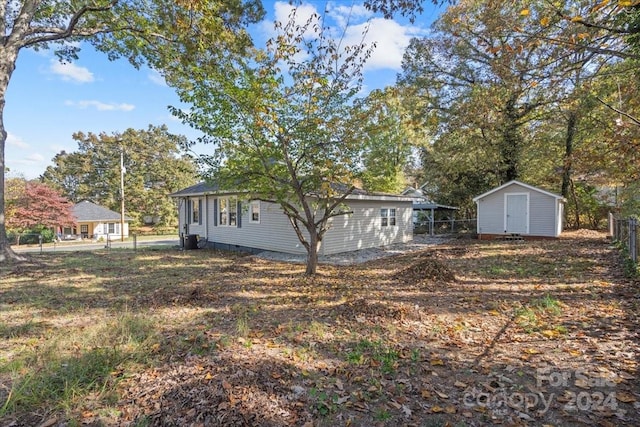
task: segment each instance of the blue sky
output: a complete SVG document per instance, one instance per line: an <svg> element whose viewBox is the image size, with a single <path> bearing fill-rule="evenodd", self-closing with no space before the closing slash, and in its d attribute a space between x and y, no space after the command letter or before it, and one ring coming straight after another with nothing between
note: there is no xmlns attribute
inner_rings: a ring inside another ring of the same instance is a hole
<svg viewBox="0 0 640 427"><path fill-rule="evenodd" d="M38 51L25 50L21 52L7 92L4 120L8 135L6 147L6 165L9 169L9 176L22 176L28 179L36 178L43 173L53 157L62 150L75 151L78 144L71 138L74 132L112 133L121 132L129 128L145 129L150 125L166 124L171 132L193 138L197 137L197 133L174 119L168 111L168 105L179 106L179 101L173 90L167 86L156 72L147 68L136 70L124 60L109 61L104 54L96 52L90 47L83 47L78 60L70 64L60 64L51 51ZM405 20L385 20L350 2L312 2L303 4L298 14L302 20L307 14L327 6L334 23L340 27L350 16L346 39L354 44L361 39L363 27L369 25L366 41L376 41L377 46L365 69L364 92L394 84L403 52L411 37L425 35L431 23L442 10L425 2L426 11L412 24ZM251 29L257 45L263 45L272 33L274 19L286 20L291 7L285 2L265 2L266 20ZM208 147L200 147L199 151L206 151Z"/></svg>

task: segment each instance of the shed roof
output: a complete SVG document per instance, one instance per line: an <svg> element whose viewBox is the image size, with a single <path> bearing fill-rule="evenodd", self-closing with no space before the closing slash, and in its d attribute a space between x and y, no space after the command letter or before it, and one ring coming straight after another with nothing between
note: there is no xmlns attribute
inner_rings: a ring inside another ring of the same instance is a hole
<svg viewBox="0 0 640 427"><path fill-rule="evenodd" d="M524 187L532 191L535 191L549 196L563 201L565 200L564 197L554 193L549 192L534 186L527 184L521 182L516 180L512 180L504 184L486 192L472 199L475 203L476 202L485 197L489 195L499 191L513 184L516 184Z"/></svg>
<svg viewBox="0 0 640 427"><path fill-rule="evenodd" d="M104 207L91 202L87 200L74 204L73 213L77 222L98 221L113 221L122 219L120 213L115 212ZM131 218L125 215L125 220L129 221Z"/></svg>

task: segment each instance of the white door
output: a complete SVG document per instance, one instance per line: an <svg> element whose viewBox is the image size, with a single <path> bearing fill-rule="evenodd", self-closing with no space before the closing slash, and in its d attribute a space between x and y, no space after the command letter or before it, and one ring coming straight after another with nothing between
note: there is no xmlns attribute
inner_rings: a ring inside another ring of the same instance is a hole
<svg viewBox="0 0 640 427"><path fill-rule="evenodd" d="M528 196L525 194L506 194L506 208L505 229L506 233L511 233L528 234Z"/></svg>

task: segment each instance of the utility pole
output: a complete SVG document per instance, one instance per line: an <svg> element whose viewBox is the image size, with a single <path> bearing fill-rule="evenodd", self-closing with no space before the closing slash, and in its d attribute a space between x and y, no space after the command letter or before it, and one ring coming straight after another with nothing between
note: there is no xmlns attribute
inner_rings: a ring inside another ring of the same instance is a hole
<svg viewBox="0 0 640 427"><path fill-rule="evenodd" d="M124 192L124 147L121 141L120 154L120 184L121 206L121 217L120 222L121 228L120 232L121 236L121 241L124 242L124 225L125 221L124 220L125 211Z"/></svg>

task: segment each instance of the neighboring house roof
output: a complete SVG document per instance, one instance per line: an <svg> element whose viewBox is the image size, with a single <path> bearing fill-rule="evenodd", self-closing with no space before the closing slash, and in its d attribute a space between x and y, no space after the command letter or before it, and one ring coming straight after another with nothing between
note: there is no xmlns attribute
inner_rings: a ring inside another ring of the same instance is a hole
<svg viewBox="0 0 640 427"><path fill-rule="evenodd" d="M121 214L86 200L76 204L73 208L73 213L77 222L83 222L114 221L121 219ZM131 218L125 215L125 220L127 221L131 220Z"/></svg>
<svg viewBox="0 0 640 427"><path fill-rule="evenodd" d="M201 196L211 194L228 194L239 193L236 191L224 191L215 183L200 182L199 183L173 193L168 196L172 197ZM347 199L366 200L387 200L408 201L412 201L412 198L383 193L368 192L359 188L355 188L347 197ZM333 187L338 191L347 191L350 187L342 184L338 184Z"/></svg>
<svg viewBox="0 0 640 427"><path fill-rule="evenodd" d="M486 192L472 199L475 202L489 195L499 191L513 184L517 184L518 185L526 188L530 190L538 192L560 200L565 201L564 197L557 194L546 191L528 184L526 184L516 180L512 180L500 186Z"/></svg>
<svg viewBox="0 0 640 427"><path fill-rule="evenodd" d="M423 210L458 210L459 208L451 206L438 204L430 200L424 194L421 188L409 187L403 191L402 195L409 197L413 199L413 205L414 209Z"/></svg>

